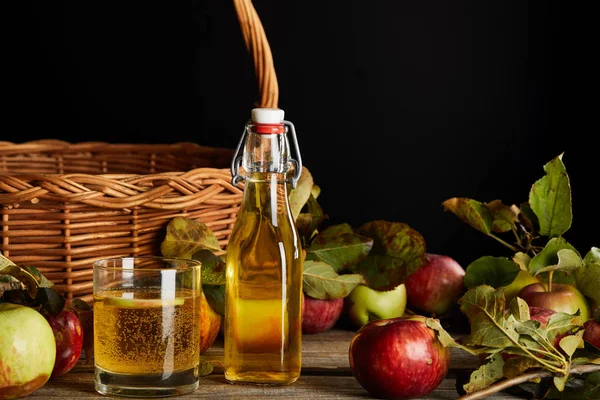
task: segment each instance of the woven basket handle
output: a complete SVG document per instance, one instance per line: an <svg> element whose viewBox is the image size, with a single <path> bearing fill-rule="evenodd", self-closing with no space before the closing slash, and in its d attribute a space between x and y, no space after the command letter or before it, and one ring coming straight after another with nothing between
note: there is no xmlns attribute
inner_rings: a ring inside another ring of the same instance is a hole
<svg viewBox="0 0 600 400"><path fill-rule="evenodd" d="M265 107L278 108L279 89L271 51L266 35L259 17L252 3L252 0L233 0L242 32L248 52L252 55L260 94L260 99L257 105L259 107Z"/></svg>

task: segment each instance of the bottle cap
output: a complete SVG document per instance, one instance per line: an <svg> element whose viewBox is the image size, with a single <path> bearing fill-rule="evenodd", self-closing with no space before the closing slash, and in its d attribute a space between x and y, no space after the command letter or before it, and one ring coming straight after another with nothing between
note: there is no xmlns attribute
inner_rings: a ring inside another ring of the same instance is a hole
<svg viewBox="0 0 600 400"><path fill-rule="evenodd" d="M251 118L254 123L261 124L282 124L284 119L284 110L276 108L256 108L252 109Z"/></svg>

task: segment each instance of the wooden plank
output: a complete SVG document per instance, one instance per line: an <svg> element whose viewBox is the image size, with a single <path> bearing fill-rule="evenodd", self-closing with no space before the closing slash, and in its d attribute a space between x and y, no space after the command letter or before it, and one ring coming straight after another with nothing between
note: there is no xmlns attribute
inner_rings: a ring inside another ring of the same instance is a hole
<svg viewBox="0 0 600 400"><path fill-rule="evenodd" d="M292 385L271 387L248 385L234 385L227 383L222 375L211 375L200 379L200 387L194 392L182 397L193 399L244 399L248 398L261 399L333 399L337 400L354 399L373 399L352 376L320 376L302 375L298 381ZM49 399L54 400L75 398L80 399L98 399L102 398L94 389L92 372L73 372L49 382L45 387L33 393L29 398ZM458 394L455 388L455 380L451 376L442 382L433 392L426 396L419 398L423 400L446 399L456 399ZM519 398L503 393L499 393L487 399L494 400L517 399Z"/></svg>
<svg viewBox="0 0 600 400"><path fill-rule="evenodd" d="M360 385L353 376L349 364L348 351L350 342L356 331L335 329L317 335L303 335L303 366L301 378L294 385L270 387L247 385L233 385L226 382L221 368L217 367L212 374L201 378L199 389L184 397L192 399L216 398L223 399L243 399L247 398L262 399L367 399L372 398ZM50 381L41 389L33 393L29 398L50 399L103 399L95 390L93 382L93 366L78 365L67 374ZM448 375L435 391L421 399L425 400L442 399L456 399L458 395L455 386L455 375L462 371L475 369L477 362L476 358L464 352L452 349L450 370ZM203 357L210 360L221 362L223 357L223 344L219 339L206 353ZM488 398L492 400L517 399L516 397L501 393Z"/></svg>
<svg viewBox="0 0 600 400"><path fill-rule="evenodd" d="M309 335L303 335L303 371L317 370L321 369L328 370L336 369L345 370L350 370L348 353L351 340L356 332L347 330L335 329L322 333ZM476 357L457 349L451 349L451 357L450 370L471 370L477 367L478 361ZM218 338L214 345L205 353L205 358L210 361L221 362L223 355L223 344Z"/></svg>

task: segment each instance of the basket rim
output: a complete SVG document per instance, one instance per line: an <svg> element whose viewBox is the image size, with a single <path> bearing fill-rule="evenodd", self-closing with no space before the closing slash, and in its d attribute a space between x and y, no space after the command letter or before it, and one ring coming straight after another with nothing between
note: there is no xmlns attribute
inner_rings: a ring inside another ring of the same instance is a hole
<svg viewBox="0 0 600 400"><path fill-rule="evenodd" d="M167 144L119 143L100 142L96 141L70 142L53 139L43 139L18 143L6 141L0 141L0 156L15 154L40 153L60 153L64 154L87 153L169 153L178 152L176 153L190 154L203 153L230 155L234 149L223 147L217 147L203 146L193 142L179 142Z"/></svg>
<svg viewBox="0 0 600 400"><path fill-rule="evenodd" d="M233 186L230 182L231 172L226 168L215 168L201 167L186 171L166 172L151 174L96 175L84 174L63 174L17 175L0 173L0 206L9 207L24 203L37 203L41 200L48 200L54 203L86 204L92 206L110 209L127 209L138 206L166 210L176 210L186 208L207 201L216 201L223 204L234 204L242 194L242 188Z"/></svg>

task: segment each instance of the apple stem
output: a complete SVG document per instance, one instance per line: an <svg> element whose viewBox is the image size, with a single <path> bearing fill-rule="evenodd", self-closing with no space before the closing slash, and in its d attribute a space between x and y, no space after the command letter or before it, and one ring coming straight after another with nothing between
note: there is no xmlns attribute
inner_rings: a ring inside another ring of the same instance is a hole
<svg viewBox="0 0 600 400"><path fill-rule="evenodd" d="M550 272L549 270L548 283L548 292L551 292L552 290L552 285L553 273L554 271L552 269Z"/></svg>
<svg viewBox="0 0 600 400"><path fill-rule="evenodd" d="M459 397L458 400L472 400L483 399L493 394L501 391L513 386L539 378L548 378L556 375L549 371L536 371L516 376L516 377L498 382L478 391ZM600 371L600 365L589 365L579 365L575 366L570 370L571 374L580 375Z"/></svg>
<svg viewBox="0 0 600 400"><path fill-rule="evenodd" d="M515 253L519 251L519 249L512 245L508 243L502 239L491 233L489 233L489 236L496 240L510 249Z"/></svg>

